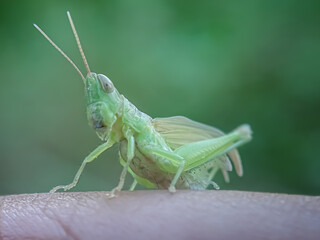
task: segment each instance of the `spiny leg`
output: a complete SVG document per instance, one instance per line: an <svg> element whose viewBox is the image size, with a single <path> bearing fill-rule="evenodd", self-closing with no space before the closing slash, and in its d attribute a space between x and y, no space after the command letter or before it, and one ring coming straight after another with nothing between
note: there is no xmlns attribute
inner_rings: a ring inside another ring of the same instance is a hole
<svg viewBox="0 0 320 240"><path fill-rule="evenodd" d="M134 179L134 180L131 185L129 189L129 191L133 191L138 183L138 180L137 182L136 178L137 177L130 168L129 166L128 171L132 176ZM120 153L119 154L120 163L124 168L126 164L126 161L124 161Z"/></svg>
<svg viewBox="0 0 320 240"><path fill-rule="evenodd" d="M138 183L136 179L134 179L134 180L130 187L129 191L134 191L135 188L137 184Z"/></svg>
<svg viewBox="0 0 320 240"><path fill-rule="evenodd" d="M109 139L108 141L104 143L99 146L94 150L85 158L75 176L73 182L67 185L62 185L54 187L50 192L51 193L53 193L60 189L62 189L65 191L70 189L76 186L76 185L79 180L80 176L84 169L86 164L92 161L96 158L103 152L109 148L115 143Z"/></svg>
<svg viewBox="0 0 320 240"><path fill-rule="evenodd" d="M173 193L174 192L176 192L175 185L176 184L178 180L181 175L182 172L185 165L185 161L183 160L180 165L173 179L170 184L169 189L169 191Z"/></svg>
<svg viewBox="0 0 320 240"><path fill-rule="evenodd" d="M213 167L208 178L208 181L211 181L212 180L219 169L218 167Z"/></svg>
<svg viewBox="0 0 320 240"><path fill-rule="evenodd" d="M249 128L244 126L237 129L231 133L227 135L217 138L205 140L197 142L193 142L182 146L178 148L173 152L157 147L152 146L148 146L144 149L148 152L159 156L163 158L158 159L158 164L165 170L172 173L176 173L170 185L169 189L170 193L175 191L174 187L180 176L183 170L188 170L198 166L214 158L218 157L245 142L250 140L250 135L251 133ZM218 186L213 184L215 188Z"/></svg>
<svg viewBox="0 0 320 240"><path fill-rule="evenodd" d="M117 186L111 192L107 194L107 197L112 198L116 196L115 194L117 190L119 193L123 187L126 175L126 173L127 173L132 160L134 156L134 150L135 146L134 143L135 141L133 136L127 131L125 134L128 141L127 152L127 161L124 167L120 176L120 180Z"/></svg>
<svg viewBox="0 0 320 240"><path fill-rule="evenodd" d="M174 153L184 158L186 162L185 171L196 167L212 159L217 158L227 153L231 150L243 144L251 139L251 132L248 126L242 126L234 131L228 134L218 138L208 139L196 142L189 143L181 146L173 151Z"/></svg>
<svg viewBox="0 0 320 240"><path fill-rule="evenodd" d="M219 185L212 180L219 169L219 167L213 167L208 178L208 183L212 185L216 190L219 190L220 189Z"/></svg>
<svg viewBox="0 0 320 240"><path fill-rule="evenodd" d="M169 172L176 168L175 175L172 181L171 182L168 190L171 192L175 192L176 191L175 186L184 169L185 163L185 159L180 156L174 153L157 147L152 147L150 146L146 148L146 151L150 153L161 157L166 159L170 161L170 162L169 166L167 162L160 159L158 163L161 165L165 168L167 168Z"/></svg>

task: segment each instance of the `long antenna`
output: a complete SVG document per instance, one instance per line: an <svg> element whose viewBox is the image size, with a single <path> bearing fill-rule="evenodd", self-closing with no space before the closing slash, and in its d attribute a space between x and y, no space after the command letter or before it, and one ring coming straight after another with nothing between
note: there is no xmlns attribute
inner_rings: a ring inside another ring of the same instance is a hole
<svg viewBox="0 0 320 240"><path fill-rule="evenodd" d="M73 22L69 11L67 11L67 15L72 29L75 37L76 39L77 44L81 55L83 60L88 74L92 73L91 72L87 61L85 55L81 46L81 44L76 30Z"/></svg>
<svg viewBox="0 0 320 240"><path fill-rule="evenodd" d="M50 42L52 46L56 48L72 65L80 75L83 81L85 82L85 79L83 75L78 68L70 58L55 44L42 30L42 29L35 24L33 24L36 29Z"/></svg>

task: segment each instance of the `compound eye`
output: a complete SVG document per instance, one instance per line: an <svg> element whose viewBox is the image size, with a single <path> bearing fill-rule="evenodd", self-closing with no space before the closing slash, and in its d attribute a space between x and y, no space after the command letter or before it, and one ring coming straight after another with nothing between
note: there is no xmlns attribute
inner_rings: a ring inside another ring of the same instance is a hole
<svg viewBox="0 0 320 240"><path fill-rule="evenodd" d="M98 74L98 79L99 79L102 86L102 87L106 93L110 93L114 91L114 86L110 79L104 75L102 74Z"/></svg>

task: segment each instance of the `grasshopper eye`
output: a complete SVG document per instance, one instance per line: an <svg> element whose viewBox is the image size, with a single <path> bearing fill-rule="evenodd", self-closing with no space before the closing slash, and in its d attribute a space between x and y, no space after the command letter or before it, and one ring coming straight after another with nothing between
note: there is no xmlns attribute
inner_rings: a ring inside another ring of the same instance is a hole
<svg viewBox="0 0 320 240"><path fill-rule="evenodd" d="M101 84L103 88L106 93L110 93L114 91L114 86L110 79L104 75L102 74L98 74L98 79L99 79Z"/></svg>

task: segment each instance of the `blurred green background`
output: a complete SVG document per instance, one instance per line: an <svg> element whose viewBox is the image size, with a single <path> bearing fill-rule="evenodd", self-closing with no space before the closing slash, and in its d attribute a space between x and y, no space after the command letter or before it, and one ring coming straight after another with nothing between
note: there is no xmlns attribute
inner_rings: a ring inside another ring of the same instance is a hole
<svg viewBox="0 0 320 240"><path fill-rule="evenodd" d="M0 194L10 194L46 192L56 185L70 183L85 156L101 142L87 124L82 80L71 66L33 27L31 23L37 23L74 61L85 72L66 14L70 9L92 71L105 74L112 79L118 90L142 111L153 117L183 115L200 122L215 126L227 132L244 123L250 123L255 134L253 141L240 148L244 169L244 176L240 179L232 171L230 184L224 183L220 173L215 180L224 189L319 195L320 191L320 140L320 13L320 1L277 0L209 1L149 1L112 0L108 1L0 1L0 66L1 70L0 101ZM109 190L118 183L121 168L118 159L116 146L88 166L74 191ZM126 186L130 185L132 178L128 177Z"/></svg>

